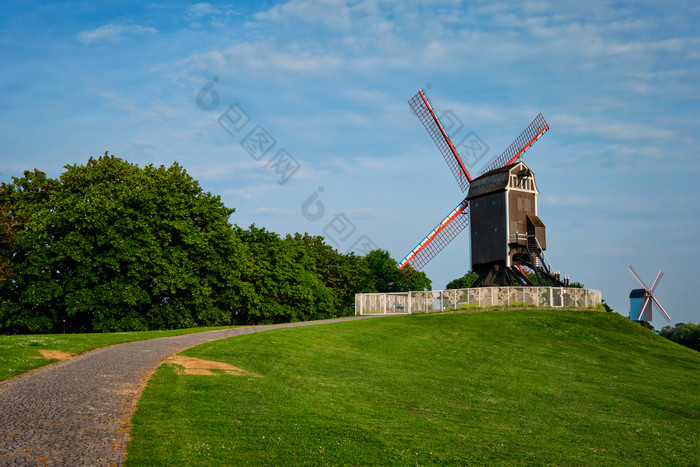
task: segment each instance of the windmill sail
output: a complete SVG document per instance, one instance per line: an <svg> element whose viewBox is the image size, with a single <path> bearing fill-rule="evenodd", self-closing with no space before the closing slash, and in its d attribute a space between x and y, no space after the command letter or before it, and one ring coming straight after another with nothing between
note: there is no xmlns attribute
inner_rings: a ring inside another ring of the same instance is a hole
<svg viewBox="0 0 700 467"><path fill-rule="evenodd" d="M510 164L514 162L536 141L549 129L549 125L545 120L541 112L533 121L504 152L482 171L482 174L487 172Z"/></svg>
<svg viewBox="0 0 700 467"><path fill-rule="evenodd" d="M415 270L419 270L441 251L448 244L469 225L469 213L467 200L465 199L460 203L417 245L411 251L406 257L397 264L398 269L403 269L409 263Z"/></svg>
<svg viewBox="0 0 700 467"><path fill-rule="evenodd" d="M655 297L652 295L650 295L651 298L656 304L663 313L665 316L666 320L670 322L671 320L670 316L669 316L665 310Z"/></svg>
<svg viewBox="0 0 700 467"><path fill-rule="evenodd" d="M423 91L419 90L417 94L408 101L410 106L416 115L421 121L440 151L455 177L462 191L466 191L471 181L471 177L464 165L459 155L439 120Z"/></svg>
<svg viewBox="0 0 700 467"><path fill-rule="evenodd" d="M639 276L631 265L628 268L633 275L643 287L644 289L648 291L649 289L648 287Z"/></svg>

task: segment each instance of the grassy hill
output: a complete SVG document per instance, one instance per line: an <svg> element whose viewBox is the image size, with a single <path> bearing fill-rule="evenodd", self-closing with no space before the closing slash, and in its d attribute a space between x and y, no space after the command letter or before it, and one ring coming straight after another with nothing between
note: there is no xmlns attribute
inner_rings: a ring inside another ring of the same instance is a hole
<svg viewBox="0 0 700 467"><path fill-rule="evenodd" d="M127 457L128 465L155 464L313 464L468 464L699 465L698 446L700 411L700 354L660 337L614 313L526 310L381 318L252 334L200 345L182 353L187 356L227 363L245 370L246 374L187 375L177 365L165 364L158 369L145 390L135 415Z"/></svg>

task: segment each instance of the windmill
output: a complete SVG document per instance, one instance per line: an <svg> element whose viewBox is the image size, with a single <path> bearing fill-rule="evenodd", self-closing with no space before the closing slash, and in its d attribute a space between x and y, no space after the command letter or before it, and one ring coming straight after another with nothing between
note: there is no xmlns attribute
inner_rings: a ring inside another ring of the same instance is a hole
<svg viewBox="0 0 700 467"><path fill-rule="evenodd" d="M552 285L568 285L561 281L558 274L553 272L544 254L544 225L537 216L536 199L537 192L532 171L519 159L550 127L540 113L518 138L499 156L485 168L480 176L473 179L424 92L420 89L417 94L409 100L409 105L429 133L456 179L462 192L469 191L466 197L420 242L396 266L402 270L410 264L414 271L420 270L467 227L472 223L472 270L481 276L475 285L491 286L502 285L533 285L522 270L523 265L535 272L538 281L541 286L545 277ZM500 208L498 212L484 208L489 203ZM495 223L503 227L499 230L491 224ZM517 202L518 195L523 199Z"/></svg>
<svg viewBox="0 0 700 467"><path fill-rule="evenodd" d="M628 269L642 286L642 289L633 289L630 294L630 319L639 323L647 327L652 327L648 324L652 319L652 302L655 303L662 312L667 321L672 320L653 294L663 274L662 270L660 270L650 290L636 272L631 265Z"/></svg>

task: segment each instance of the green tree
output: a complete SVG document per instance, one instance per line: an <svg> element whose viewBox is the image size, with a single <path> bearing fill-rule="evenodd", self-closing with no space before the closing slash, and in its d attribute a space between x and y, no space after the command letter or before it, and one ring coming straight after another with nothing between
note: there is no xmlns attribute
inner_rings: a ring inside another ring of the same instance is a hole
<svg viewBox="0 0 700 467"><path fill-rule="evenodd" d="M7 245L3 257L12 276L0 283L0 330L14 333L23 331L46 332L54 328L58 321L58 311L49 305L62 293L53 272L41 264L48 254L54 254L47 246L51 243L52 239L48 231L51 224L47 220L55 209L51 204L60 186L57 180L47 178L42 171L24 171L24 177L20 178L13 177L13 184L3 184L0 193L0 204L7 206L9 211L26 219L11 247Z"/></svg>
<svg viewBox="0 0 700 467"><path fill-rule="evenodd" d="M11 255L13 254L15 243L25 221L24 217L19 215L15 212L14 208L9 202L5 201L0 204L0 282L14 275L10 262ZM4 190L5 186L0 186L0 190Z"/></svg>
<svg viewBox="0 0 700 467"><path fill-rule="evenodd" d="M666 326L661 329L660 334L662 336L677 343L698 351L700 351L700 324L694 323L677 323L674 327Z"/></svg>
<svg viewBox="0 0 700 467"><path fill-rule="evenodd" d="M236 226L234 230L236 237L245 244L254 259L253 264L243 277L252 289L244 298L244 304L237 316L237 321L247 323L276 323L326 318L333 317L335 313L335 302L333 294L316 272L316 263L313 254L309 253L307 244L301 239L296 240L292 237L283 241L278 234L252 225L246 230Z"/></svg>
<svg viewBox="0 0 700 467"><path fill-rule="evenodd" d="M399 270L396 266L396 262L387 251L378 249L370 252L362 259L367 268L367 275L360 285L358 292L365 293L415 291L431 290L431 282L425 273L416 271L408 264L403 270Z"/></svg>
<svg viewBox="0 0 700 467"><path fill-rule="evenodd" d="M311 259L314 272L331 292L334 298L333 305L337 316L354 315L354 297L368 272L368 267L362 258L353 253L343 254L324 242L323 237L297 233L293 236L287 234L285 241L296 245L308 254Z"/></svg>
<svg viewBox="0 0 700 467"><path fill-rule="evenodd" d="M446 289L457 289L470 288L475 281L479 278L478 274L472 271L468 271L464 276L453 280L446 285Z"/></svg>
<svg viewBox="0 0 700 467"><path fill-rule="evenodd" d="M219 197L204 192L177 162L168 168L148 166L141 168L116 157L106 155L82 165L69 165L58 181L48 178L41 171L26 172L11 185L3 186L2 199L27 218L11 259L13 269L21 271L14 279L0 284L0 329L11 332L56 332L62 319L70 330L113 331L172 328L232 323L239 291L246 291L238 276L251 264L245 247L234 235L227 218L235 211L224 206Z"/></svg>

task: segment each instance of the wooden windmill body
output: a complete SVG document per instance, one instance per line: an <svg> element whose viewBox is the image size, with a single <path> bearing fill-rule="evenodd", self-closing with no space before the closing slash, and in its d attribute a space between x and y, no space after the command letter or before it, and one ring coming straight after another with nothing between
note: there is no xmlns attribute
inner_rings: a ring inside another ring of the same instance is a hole
<svg viewBox="0 0 700 467"><path fill-rule="evenodd" d="M466 198L470 204L471 248L472 270L484 278L483 285L523 285L521 278L523 265L540 274L543 253L546 248L546 232L544 224L537 215L537 197L539 193L533 172L521 161L500 168L494 169L473 180Z"/></svg>

